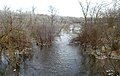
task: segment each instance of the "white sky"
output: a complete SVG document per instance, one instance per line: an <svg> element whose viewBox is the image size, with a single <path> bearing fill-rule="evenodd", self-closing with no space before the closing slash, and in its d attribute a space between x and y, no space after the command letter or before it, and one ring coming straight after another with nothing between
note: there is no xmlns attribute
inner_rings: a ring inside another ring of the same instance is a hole
<svg viewBox="0 0 120 76"><path fill-rule="evenodd" d="M36 13L38 13L47 14L48 12L48 6L52 5L53 6L58 9L59 14L58 12L58 14L62 16L73 16L78 17L82 16L82 11L81 13L80 7L78 1L79 0L0 0L0 9L3 9L5 5L6 6L11 8L10 9L14 10L21 9L24 11L31 11L33 4L36 8ZM93 5L95 1L99 1L97 0L92 0L90 1L93 2ZM110 0L105 0L108 1L112 1ZM84 1L86 0L82 0Z"/></svg>

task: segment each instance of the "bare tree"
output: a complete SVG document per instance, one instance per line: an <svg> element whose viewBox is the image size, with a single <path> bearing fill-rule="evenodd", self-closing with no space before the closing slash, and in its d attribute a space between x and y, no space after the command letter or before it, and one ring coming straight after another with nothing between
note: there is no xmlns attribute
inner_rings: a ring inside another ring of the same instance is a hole
<svg viewBox="0 0 120 76"><path fill-rule="evenodd" d="M84 6L82 2L78 1L82 11L84 17L85 23L86 25L87 21L87 18L89 10L90 4L90 2L86 0L85 0L86 2L85 1L86 6Z"/></svg>

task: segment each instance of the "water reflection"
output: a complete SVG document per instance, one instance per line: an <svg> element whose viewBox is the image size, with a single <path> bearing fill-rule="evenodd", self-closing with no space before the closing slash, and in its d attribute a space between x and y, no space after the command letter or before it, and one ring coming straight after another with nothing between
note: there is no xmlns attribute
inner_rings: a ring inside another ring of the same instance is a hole
<svg viewBox="0 0 120 76"><path fill-rule="evenodd" d="M88 55L88 54L84 52L83 53L81 48L79 48L80 46L69 45L70 40L72 37L72 35L64 33L62 33L60 39L58 36L55 41L55 42L52 47L45 48L41 49L34 44L36 43L33 43L33 51L34 55L32 59L30 61L28 60L22 63L20 71L19 76L106 76L109 74L106 72L108 72L114 70L112 65L111 66L111 62L107 59L108 60L103 60L97 59L92 55ZM120 67L120 61L118 60L112 60L112 64L116 65L117 66L113 66L117 68L117 69L115 70L120 71L119 65ZM12 70L8 69L7 68L6 76L15 76L14 72ZM0 69L0 76L1 76L3 72L3 70L1 71ZM110 76L116 76L118 75L108 75ZM110 74L112 72L108 73ZM3 75L4 76L5 76L5 74Z"/></svg>
<svg viewBox="0 0 120 76"><path fill-rule="evenodd" d="M32 61L27 64L30 66L32 66L32 68L28 68L27 70L27 74L25 75L30 76L67 76L65 75L72 76L79 76L79 68L80 70L79 66L81 58L81 57L78 52L79 52L79 48L74 46L70 46L69 44L70 36L69 34L63 34L62 33L61 38L56 38L56 40L54 44L53 43L53 47L49 48L43 48L42 50L38 49L37 45L36 48L34 56Z"/></svg>
<svg viewBox="0 0 120 76"><path fill-rule="evenodd" d="M58 41L54 44L56 45L52 45L55 47L48 48L44 48L41 50L36 51L32 61L30 62L28 62L28 66L29 66L26 71L26 75L25 73L24 76L106 76L109 74L105 71L112 70L114 70L113 67L108 59L104 60L96 59L93 55L89 55L85 53L82 53L78 47L72 46L71 47L68 43L69 39L70 38L66 38L66 42L65 40L61 38L60 41L58 38ZM117 61L113 60L114 64L119 71L119 60ZM116 76L118 75L110 75L108 76ZM65 37L63 34L63 38ZM68 37L67 34L65 35ZM111 73L110 71L109 75ZM36 48L38 49L37 46Z"/></svg>

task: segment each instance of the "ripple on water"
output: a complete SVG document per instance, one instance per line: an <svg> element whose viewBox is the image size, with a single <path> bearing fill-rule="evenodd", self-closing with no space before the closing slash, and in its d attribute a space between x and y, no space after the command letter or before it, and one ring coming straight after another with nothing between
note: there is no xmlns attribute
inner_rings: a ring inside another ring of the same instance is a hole
<svg viewBox="0 0 120 76"><path fill-rule="evenodd" d="M56 38L56 42L54 44L52 48L45 48L41 50L36 46L35 47L35 51L34 56L32 61L28 62L28 64L32 66L32 68L28 67L26 71L26 76L80 76L81 73L81 76L83 76L86 74L78 72L80 71L79 64L80 66L80 63L81 57L78 52L79 50L79 48L74 46L70 46L69 44L70 38L71 38L69 34L62 34L61 38Z"/></svg>

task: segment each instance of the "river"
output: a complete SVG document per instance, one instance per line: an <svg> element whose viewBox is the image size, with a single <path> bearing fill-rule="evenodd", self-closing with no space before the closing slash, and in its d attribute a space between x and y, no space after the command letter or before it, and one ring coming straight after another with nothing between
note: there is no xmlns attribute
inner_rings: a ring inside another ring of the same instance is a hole
<svg viewBox="0 0 120 76"><path fill-rule="evenodd" d="M94 56L89 56L88 54L84 54L81 49L80 46L71 45L70 42L70 41L75 35L71 33L61 33L60 37L56 37L54 42L52 46L50 47L45 47L41 49L34 43L33 44L33 55L32 59L28 60L25 61L21 66L20 73L19 71L19 76L106 76L104 72L107 70L105 69L111 70L109 69L113 70L112 69L110 61L106 60L103 60L95 59ZM6 70L6 76L16 76L14 75L15 73L11 70ZM118 60L113 61L115 62L116 67L119 67L120 64L119 64ZM102 66L106 66L105 68ZM113 75L108 75L111 76ZM104 64L106 65L103 65Z"/></svg>
<svg viewBox="0 0 120 76"><path fill-rule="evenodd" d="M25 66L24 70L21 74L21 76L85 76L87 75L86 71L82 71L84 70L80 67L82 66L81 64L82 56L81 58L79 46L75 46L69 45L69 43L72 37L72 35L66 33L62 33L61 36L62 37L56 37L55 42L51 48L45 48L41 49L37 46L35 44L33 48L34 50L34 55L32 59L25 64Z"/></svg>

